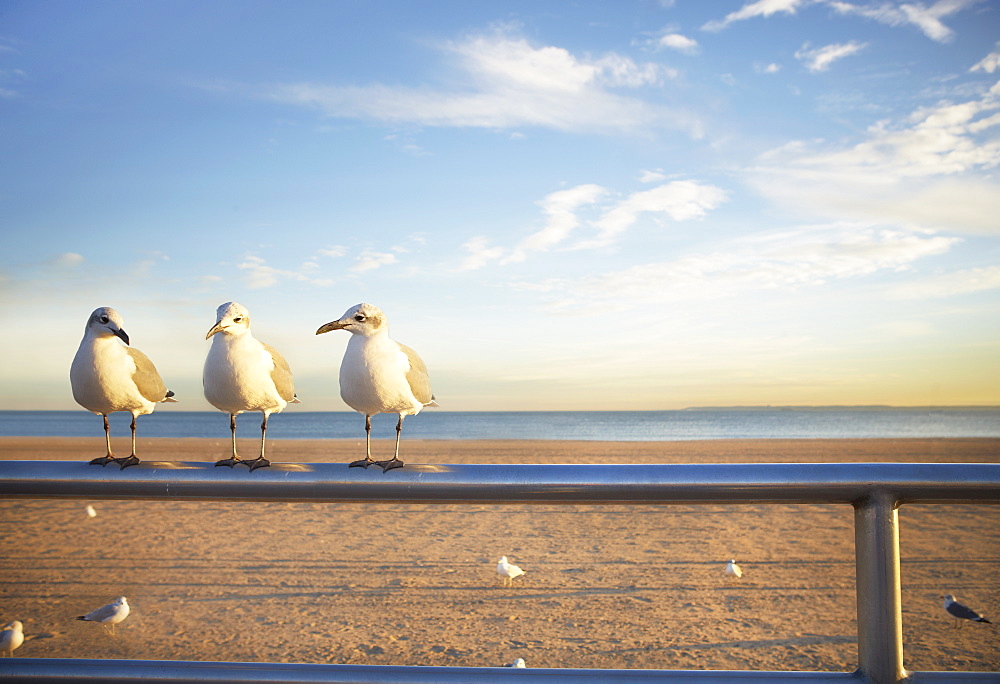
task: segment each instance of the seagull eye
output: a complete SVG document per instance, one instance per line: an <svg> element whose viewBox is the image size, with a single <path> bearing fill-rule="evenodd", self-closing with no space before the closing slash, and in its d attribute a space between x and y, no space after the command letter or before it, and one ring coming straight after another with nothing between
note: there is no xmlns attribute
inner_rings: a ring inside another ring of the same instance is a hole
<svg viewBox="0 0 1000 684"><path fill-rule="evenodd" d="M235 323L238 323L242 321L242 317L237 317L233 319Z"/></svg>
<svg viewBox="0 0 1000 684"><path fill-rule="evenodd" d="M100 320L102 324L106 324L109 322L109 318L106 316L102 316L101 315Z"/></svg>
<svg viewBox="0 0 1000 684"><path fill-rule="evenodd" d="M359 314L354 317L356 321L361 322L365 321L365 316L360 314Z"/></svg>

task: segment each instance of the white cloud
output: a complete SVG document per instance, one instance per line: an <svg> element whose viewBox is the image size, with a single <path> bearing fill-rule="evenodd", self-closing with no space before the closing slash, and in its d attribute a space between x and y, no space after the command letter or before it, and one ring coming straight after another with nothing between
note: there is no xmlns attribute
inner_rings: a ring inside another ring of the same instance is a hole
<svg viewBox="0 0 1000 684"><path fill-rule="evenodd" d="M798 9L808 3L804 0L759 0L747 4L738 10L727 15L724 19L711 21L702 26L703 31L719 31L725 28L731 23L757 17L769 17L778 13L795 14Z"/></svg>
<svg viewBox="0 0 1000 684"><path fill-rule="evenodd" d="M660 47L667 48L689 55L697 54L699 50L699 45L697 41L693 39L678 33L669 33L660 37L658 44Z"/></svg>
<svg viewBox="0 0 1000 684"><path fill-rule="evenodd" d="M528 252L546 251L568 238L571 232L581 224L576 212L583 206L594 204L608 192L602 187L591 183L552 193L539 202L546 217L546 224L544 228L521 241L503 263L524 261Z"/></svg>
<svg viewBox="0 0 1000 684"><path fill-rule="evenodd" d="M860 43L856 41L840 44L832 44L817 48L809 48L808 42L793 55L798 59L802 61L810 72L817 72L826 71L833 62L848 56L856 54L866 47L867 43Z"/></svg>
<svg viewBox="0 0 1000 684"><path fill-rule="evenodd" d="M693 181L673 181L648 190L632 193L623 198L613 198L610 190L594 184L585 184L551 193L538 202L545 217L545 226L523 239L510 250L492 246L485 237L476 237L463 244L463 249L469 253L459 270L472 270L496 261L503 265L525 261L531 254L548 251L560 246L565 249L580 250L606 247L621 239L622 234L645 214L678 222L700 218L726 200L726 193L717 187ZM569 237L584 230L592 235L567 245ZM654 171L655 179L662 179L662 175ZM590 216L580 216L585 211Z"/></svg>
<svg viewBox="0 0 1000 684"><path fill-rule="evenodd" d="M659 182L666 180L667 176L660 170L641 170L638 181L644 184L655 182Z"/></svg>
<svg viewBox="0 0 1000 684"><path fill-rule="evenodd" d="M970 68L970 72L982 71L991 74L1000 69L1000 52L994 51L989 54L976 64Z"/></svg>
<svg viewBox="0 0 1000 684"><path fill-rule="evenodd" d="M81 264L86 260L83 256L77 253L69 252L59 254L53 259L49 261L49 265L61 268L73 267Z"/></svg>
<svg viewBox="0 0 1000 684"><path fill-rule="evenodd" d="M347 252L347 248L340 245L332 245L321 249L316 253L320 256L331 258L338 258L344 256Z"/></svg>
<svg viewBox="0 0 1000 684"><path fill-rule="evenodd" d="M457 270L476 270L492 262L499 260L504 255L504 249L500 247L494 247L490 245L489 238L482 236L478 236L469 240L462 245L462 249L469 253Z"/></svg>
<svg viewBox="0 0 1000 684"><path fill-rule="evenodd" d="M825 3L839 13L847 15L857 15L892 26L912 25L919 29L927 37L938 42L947 42L953 39L955 33L942 23L941 19L976 4L979 0L939 0L928 7L918 3L902 3L895 5L885 3L874 5L858 5L853 3L833 0Z"/></svg>
<svg viewBox="0 0 1000 684"><path fill-rule="evenodd" d="M313 277L307 274L315 269L315 263L307 260L298 271L277 268L267 265L264 259L255 255L247 255L242 263L238 264L237 268L246 272L246 287L253 289L262 289L272 287L284 280L291 280L301 282L307 282L319 286L329 286L333 280Z"/></svg>
<svg viewBox="0 0 1000 684"><path fill-rule="evenodd" d="M373 270L385 265L394 264L397 260L395 255L391 253L381 253L370 251L365 251L358 257L349 269L351 271L357 273Z"/></svg>
<svg viewBox="0 0 1000 684"><path fill-rule="evenodd" d="M763 64L756 64L754 67L756 73L767 74L771 74L779 72L781 68L781 66L775 63L770 63L765 65Z"/></svg>
<svg viewBox="0 0 1000 684"><path fill-rule="evenodd" d="M618 132L660 126L682 129L697 137L700 133L699 124L692 116L613 91L658 86L676 76L676 71L654 63L638 63L614 52L596 58L578 57L562 47L550 46L534 47L525 39L499 31L444 45L442 50L453 69L439 69L440 74L457 73L453 83L440 87L407 87L376 84L361 86L334 86L312 83L283 84L266 89L266 98L297 105L317 107L329 116L413 123L428 126L505 128L533 126L573 131Z"/></svg>
<svg viewBox="0 0 1000 684"><path fill-rule="evenodd" d="M748 179L763 194L781 203L813 211L827 211L830 216L982 234L998 234L1000 228L993 217L1000 215L1000 187L991 171L1000 165L1000 83L978 99L955 103L946 102L917 110L901 121L881 121L870 127L864 140L842 148L795 141L761 159L768 166L753 170Z"/></svg>
<svg viewBox="0 0 1000 684"><path fill-rule="evenodd" d="M1000 266L991 266L964 270L923 279L895 287L889 293L889 297L895 299L923 299L942 298L996 289L1000 289Z"/></svg>
<svg viewBox="0 0 1000 684"><path fill-rule="evenodd" d="M703 217L708 211L720 205L726 198L726 193L719 188L692 181L675 181L647 190L634 193L607 211L594 223L599 229L599 233L594 239L578 244L577 248L601 247L612 243L619 235L636 222L641 214L647 213L664 215L676 222Z"/></svg>
<svg viewBox="0 0 1000 684"><path fill-rule="evenodd" d="M904 270L919 259L947 252L959 239L859 224L837 223L761 234L728 242L713 252L689 254L674 260L637 265L620 271L572 281L553 281L545 285L555 295L572 293L579 306L594 306L610 299L635 305L682 301L700 301L743 296L749 291L772 290L792 291L800 288L821 286L830 281L860 277L887 270L894 271Z"/></svg>

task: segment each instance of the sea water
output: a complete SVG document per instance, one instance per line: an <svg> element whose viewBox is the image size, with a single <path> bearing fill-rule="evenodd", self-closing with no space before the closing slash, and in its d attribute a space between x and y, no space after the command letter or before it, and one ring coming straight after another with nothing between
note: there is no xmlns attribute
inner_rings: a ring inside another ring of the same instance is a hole
<svg viewBox="0 0 1000 684"><path fill-rule="evenodd" d="M459 412L428 409L404 421L404 436L413 439L527 439L637 441L728 439L867 438L927 438L1000 437L1000 408L911 408L853 407L849 408L777 408L697 409L660 411ZM104 436L101 417L81 411L0 411L0 436L77 437ZM325 439L364 438L364 417L354 412L322 412L288 411L272 416L268 424L268 439ZM138 419L140 438L229 438L229 416L223 413L162 410ZM259 438L261 414L249 413L237 417L239 438ZM382 414L373 417L373 438L394 438L397 416ZM112 437L128 435L131 416L126 413L111 414Z"/></svg>

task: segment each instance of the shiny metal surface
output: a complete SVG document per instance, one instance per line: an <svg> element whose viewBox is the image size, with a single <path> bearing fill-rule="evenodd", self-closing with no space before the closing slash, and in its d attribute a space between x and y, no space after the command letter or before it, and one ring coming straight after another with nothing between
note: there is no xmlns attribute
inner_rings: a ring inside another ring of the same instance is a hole
<svg viewBox="0 0 1000 684"><path fill-rule="evenodd" d="M109 683L134 681L168 683L210 682L220 684L325 682L330 683L367 683L371 682L440 683L544 682L572 684L578 683L607 684L611 682L697 681L702 684L730 684L734 682L767 682L784 680L802 682L861 682L860 676L850 673L628 670L598 670L535 668L516 669L512 668L428 667L244 663L215 663L180 661L152 661L8 658L0 660L0 680L15 682L40 682L44 681Z"/></svg>
<svg viewBox="0 0 1000 684"><path fill-rule="evenodd" d="M855 503L881 491L901 503L950 503L965 502L1000 503L1000 464L806 463L750 464L558 465L411 465L385 473L375 469L350 468L338 463L277 464L258 470L219 468L208 462L146 462L123 470L67 461L0 461L0 495L13 497L190 500L441 503L630 504L733 503Z"/></svg>
<svg viewBox="0 0 1000 684"><path fill-rule="evenodd" d="M216 468L212 463L148 462L123 470L67 461L0 461L0 496L20 498L93 498L110 499L437 503L602 504L820 503L851 504L855 510L859 670L849 673L462 668L153 661L110 661L12 658L0 660L0 677L6 681L109 682L490 682L526 678L533 681L576 682L695 680L701 682L758 681L974 682L1000 681L1000 673L905 672L903 662L899 559L898 506L908 503L956 504L963 503L1000 504L1000 464L840 463L591 465L411 465L392 471L353 469L338 463L278 464L259 470Z"/></svg>

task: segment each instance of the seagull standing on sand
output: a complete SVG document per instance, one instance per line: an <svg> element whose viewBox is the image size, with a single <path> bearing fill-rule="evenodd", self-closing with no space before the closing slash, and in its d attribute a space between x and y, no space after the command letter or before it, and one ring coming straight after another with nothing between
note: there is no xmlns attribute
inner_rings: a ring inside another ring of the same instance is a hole
<svg viewBox="0 0 1000 684"><path fill-rule="evenodd" d="M987 619L975 611L958 602L953 595L949 594L942 597L944 600L944 608L948 614L956 619L955 627L959 628L964 624L963 620L992 624L990 620Z"/></svg>
<svg viewBox="0 0 1000 684"><path fill-rule="evenodd" d="M4 657L8 652L12 658L15 650L22 645L24 639L22 622L15 620L5 625L0 632L0 657Z"/></svg>
<svg viewBox="0 0 1000 684"><path fill-rule="evenodd" d="M136 416L152 413L159 402L175 402L173 391L168 391L152 362L141 352L129 346L129 337L122 328L122 316L109 306L95 309L88 320L83 338L71 366L70 377L74 399L84 408L103 417L107 448L106 456L94 459L89 463L103 466L112 461L118 463L122 469L141 462L136 456ZM132 414L131 429L131 455L126 458L115 458L111 448L108 414L125 410Z"/></svg>
<svg viewBox="0 0 1000 684"><path fill-rule="evenodd" d="M727 564L725 569L725 573L727 577L732 577L737 579L741 578L743 573L741 568L736 564L735 559L731 559Z"/></svg>
<svg viewBox="0 0 1000 684"><path fill-rule="evenodd" d="M77 620L102 623L106 631L113 635L115 634L115 625L126 619L130 613L130 607L125 596L120 596L114 602L101 607L84 615L76 617Z"/></svg>
<svg viewBox="0 0 1000 684"><path fill-rule="evenodd" d="M271 464L265 457L266 430L269 414L281 412L288 403L300 403L295 395L291 371L287 362L276 349L255 339L250 330L250 318L248 310L236 302L228 302L218 306L216 322L206 335L206 339L214 337L204 366L203 385L206 399L219 410L229 413L232 436L232 457L219 461L214 465L234 467L238 462L248 465L251 471ZM245 411L259 411L263 414L260 455L252 461L243 461L236 453L236 415Z"/></svg>
<svg viewBox="0 0 1000 684"><path fill-rule="evenodd" d="M366 459L351 462L350 467L367 467L373 463L383 468L383 472L405 465L399 458L399 446L402 423L405 416L418 414L424 406L437 406L432 393L426 366L414 350L391 339L387 319L380 309L370 304L362 303L351 308L338 320L326 323L317 330L316 335L335 330L346 330L352 333L340 369L340 390L342 399L355 410L365 415L366 445ZM371 416L380 413L398 413L394 458L387 461L374 461L371 456L370 442Z"/></svg>
<svg viewBox="0 0 1000 684"><path fill-rule="evenodd" d="M525 574L523 570L516 565L509 563L506 556L502 556L497 565L497 574L500 576L503 586L512 586L514 579Z"/></svg>

